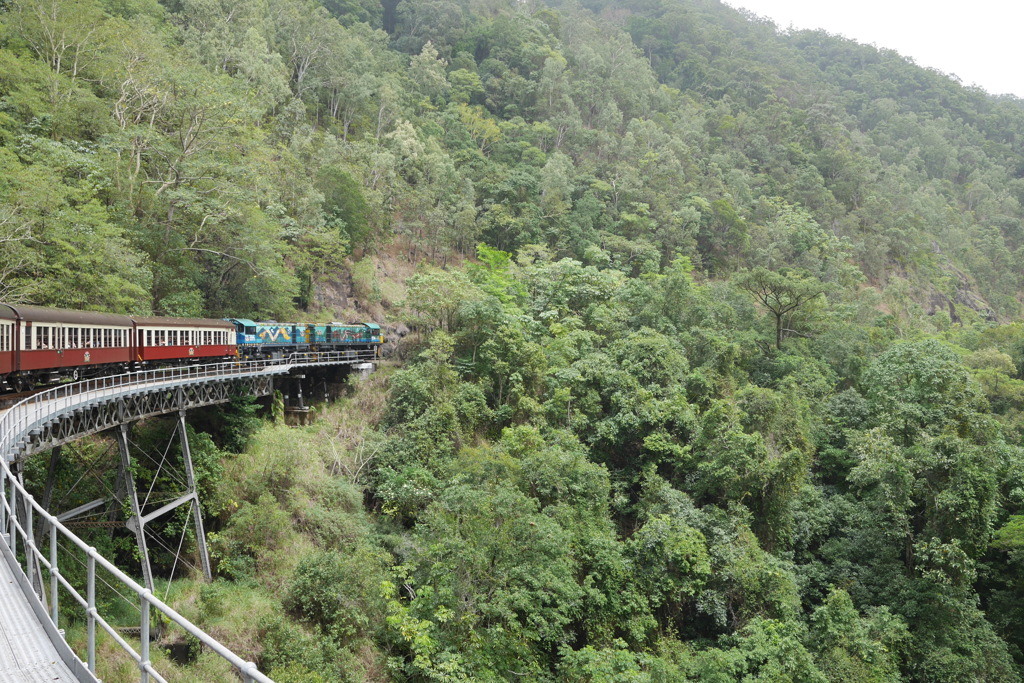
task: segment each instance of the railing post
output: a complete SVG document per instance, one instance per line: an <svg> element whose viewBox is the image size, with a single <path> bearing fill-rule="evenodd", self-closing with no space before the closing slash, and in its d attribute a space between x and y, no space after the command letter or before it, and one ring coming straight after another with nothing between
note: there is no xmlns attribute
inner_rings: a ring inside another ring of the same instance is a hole
<svg viewBox="0 0 1024 683"><path fill-rule="evenodd" d="M58 627L59 620L58 601L59 574L58 561L58 549L56 520L53 520L50 526L50 582L51 619L55 627Z"/></svg>
<svg viewBox="0 0 1024 683"><path fill-rule="evenodd" d="M149 648L150 628L150 604L148 599L151 593L147 590L140 595L141 604L140 641L140 668L141 672L140 683L148 683L149 679L149 673L146 667L150 666Z"/></svg>
<svg viewBox="0 0 1024 683"><path fill-rule="evenodd" d="M16 506L17 501L16 494L16 488L14 477L12 471L10 479L10 486L8 515L9 531L9 546L15 557L17 553L17 548L16 521L17 517Z"/></svg>
<svg viewBox="0 0 1024 683"><path fill-rule="evenodd" d="M89 671L95 674L96 670L95 660L96 656L96 614L95 595L96 563L94 554L95 548L90 547L87 560L87 642L87 663Z"/></svg>
<svg viewBox="0 0 1024 683"><path fill-rule="evenodd" d="M5 468L0 468L0 501L4 500L6 496L7 477ZM6 508L4 504L0 504L0 534L6 534L7 525ZM6 456L0 451L0 458L4 458Z"/></svg>

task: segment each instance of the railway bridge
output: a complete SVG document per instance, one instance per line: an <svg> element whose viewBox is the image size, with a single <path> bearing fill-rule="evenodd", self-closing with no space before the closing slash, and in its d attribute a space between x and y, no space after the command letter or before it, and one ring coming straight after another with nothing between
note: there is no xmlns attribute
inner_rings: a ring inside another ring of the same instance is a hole
<svg viewBox="0 0 1024 683"><path fill-rule="evenodd" d="M229 401L236 396L267 396L279 385L309 369L344 368L375 361L375 351L344 351L325 353L297 353L278 360L231 362L140 372L63 385L32 396L0 413L0 681L96 681L97 634L104 634L132 658L139 669L140 681L165 681L150 659L151 624L172 624L226 660L245 682L271 680L252 663L243 659L156 597L146 538L146 525L182 506L189 505L202 572L209 581L210 567L185 423L187 410ZM70 530L71 520L110 502L103 498L57 515L49 510L53 471L62 446L82 437L113 429L119 450L117 501L132 510L126 526L135 533L142 566L143 584L139 584ZM155 509L139 498L133 478L129 445L129 425L143 418L177 413L175 432L180 444L185 491ZM140 616L136 627L117 626L115 616L103 613L103 601L97 601L97 582L134 602ZM51 450L50 473L41 502L33 498L24 487L24 463L29 456ZM69 604L86 622L85 644L77 651L64 639L60 608Z"/></svg>

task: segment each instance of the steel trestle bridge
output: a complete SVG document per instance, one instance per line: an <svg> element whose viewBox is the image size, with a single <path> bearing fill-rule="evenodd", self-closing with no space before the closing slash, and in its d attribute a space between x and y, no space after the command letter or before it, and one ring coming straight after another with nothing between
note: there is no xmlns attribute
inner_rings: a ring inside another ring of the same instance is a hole
<svg viewBox="0 0 1024 683"><path fill-rule="evenodd" d="M142 682L166 680L156 671L149 656L152 620L176 623L184 632L227 661L245 682L269 683L270 679L155 596L145 543L144 524L184 503L192 504L198 550L207 580L210 570L184 421L187 409L222 403L240 395L264 396L273 392L274 380L297 369L324 366L348 366L376 361L376 351L301 352L270 360L229 362L136 372L63 385L34 395L0 413L0 681L96 681L97 626L136 662ZM71 513L55 516L26 491L20 465L25 458L48 449L55 449L84 436L115 428L121 456L121 472L130 478L125 488L133 510L127 526L136 533L143 559L144 587L78 538L63 522ZM179 438L190 491L154 512L143 514L128 467L127 425L140 419L176 412L179 416ZM95 595L98 579L134 596L140 616L137 628L117 628L101 612ZM61 588L85 614L87 632L84 659L71 648L60 629ZM76 560L85 565L85 586L75 586L62 574L58 549L77 551ZM125 638L126 631L138 631L137 646Z"/></svg>

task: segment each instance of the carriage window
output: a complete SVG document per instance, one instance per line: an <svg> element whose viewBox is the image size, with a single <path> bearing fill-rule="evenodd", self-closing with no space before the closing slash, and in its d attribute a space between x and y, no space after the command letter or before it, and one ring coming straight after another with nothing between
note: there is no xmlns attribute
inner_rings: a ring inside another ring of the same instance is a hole
<svg viewBox="0 0 1024 683"><path fill-rule="evenodd" d="M152 330L146 330L145 335L146 342L145 343L146 346L153 346L153 335Z"/></svg>

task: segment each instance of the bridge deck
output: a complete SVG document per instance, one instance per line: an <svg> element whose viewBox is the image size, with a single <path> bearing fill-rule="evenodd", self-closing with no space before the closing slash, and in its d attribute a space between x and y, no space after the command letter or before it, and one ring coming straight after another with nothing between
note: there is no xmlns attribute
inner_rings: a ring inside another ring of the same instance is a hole
<svg viewBox="0 0 1024 683"><path fill-rule="evenodd" d="M21 683L37 681L62 681L69 682L78 680L63 663L41 624L37 619L5 558L0 554L0 613L3 617L0 621L0 683Z"/></svg>

